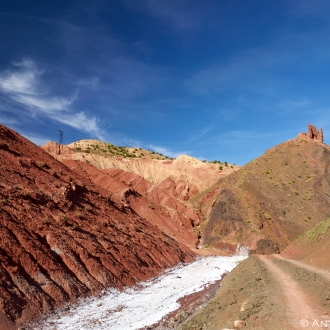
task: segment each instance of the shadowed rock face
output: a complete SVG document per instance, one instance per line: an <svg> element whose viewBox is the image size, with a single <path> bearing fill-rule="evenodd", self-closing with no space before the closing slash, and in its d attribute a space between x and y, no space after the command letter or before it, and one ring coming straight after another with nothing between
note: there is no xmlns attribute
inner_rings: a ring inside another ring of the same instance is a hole
<svg viewBox="0 0 330 330"><path fill-rule="evenodd" d="M43 313L68 301L74 301L79 297L97 293L106 287L116 287L121 288L147 279L180 262L188 262L194 259L193 252L138 215L130 206L120 201L113 201L108 197L108 192L59 162L44 151L12 130L0 125L0 255L0 329L8 329L16 323L16 328L21 322L38 317Z"/></svg>
<svg viewBox="0 0 330 330"><path fill-rule="evenodd" d="M239 211L242 210L242 206L239 200L237 200L235 195L228 189L225 189L220 192L219 198L219 202L215 204L214 208L213 208L208 222L204 231L204 243L209 244L215 245L220 242L222 238L227 236L232 233L235 235L241 232L246 225L244 221L244 215Z"/></svg>
<svg viewBox="0 0 330 330"><path fill-rule="evenodd" d="M324 141L323 132L322 128L321 127L319 132L316 127L312 125L308 124L308 137L312 138L310 139L315 139L317 141L322 142Z"/></svg>
<svg viewBox="0 0 330 330"><path fill-rule="evenodd" d="M278 244L270 240L266 239L262 239L258 241L257 242L257 248L254 250L250 250L250 254L276 254L280 253L280 248L279 250Z"/></svg>

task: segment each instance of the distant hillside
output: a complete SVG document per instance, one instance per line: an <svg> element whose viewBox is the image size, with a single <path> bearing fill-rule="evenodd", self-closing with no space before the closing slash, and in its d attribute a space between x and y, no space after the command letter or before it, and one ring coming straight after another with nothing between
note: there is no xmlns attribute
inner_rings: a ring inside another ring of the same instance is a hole
<svg viewBox="0 0 330 330"><path fill-rule="evenodd" d="M77 152L82 152L95 154L102 155L106 155L104 154L128 158L139 158L147 156L153 159L165 160L166 159L173 159L170 157L168 157L161 154L153 151L140 148L136 148L121 146L116 146L110 143L97 140L79 140L68 145L69 148Z"/></svg>
<svg viewBox="0 0 330 330"><path fill-rule="evenodd" d="M51 142L42 147L47 152L60 161L71 159L78 160L89 163L99 169L104 169L117 168L140 176L163 189L174 197L186 201L193 196L216 183L220 178L236 171L239 167L226 162L222 164L218 161L208 162L202 161L186 155L182 155L174 160L164 156L147 150L136 148L117 147L105 142L94 140L81 140L66 146L62 146L59 154L59 146L56 142Z"/></svg>
<svg viewBox="0 0 330 330"><path fill-rule="evenodd" d="M162 230L167 234L194 250L201 247L201 240L202 230L199 225L206 216L202 214L200 206L191 204L189 199L215 183L222 177L228 175L239 168L226 162L220 170L218 160L211 163L201 161L188 155L183 155L173 160L156 153L138 148L131 148L117 147L111 144L96 140L80 140L67 146L59 145L52 141L41 148L71 168L106 190L111 198L129 204L137 214Z"/></svg>
<svg viewBox="0 0 330 330"><path fill-rule="evenodd" d="M99 155L108 155L121 157L126 158L142 158L146 157L157 160L173 160L176 158L169 157L160 153L151 150L135 147L117 146L110 143L98 140L80 140L67 145L70 149L77 152L88 153ZM205 160L201 161L189 156L183 155L177 158L179 159L183 156L190 159L194 159L198 162L209 164L217 168L221 167L221 170L225 170L229 168L237 168L237 165L231 164L226 161L222 162L217 160L211 161L207 161Z"/></svg>
<svg viewBox="0 0 330 330"><path fill-rule="evenodd" d="M296 139L290 140L266 151L264 155L252 161L227 177L220 179L213 189L207 191L198 198L202 201L207 196L206 201L212 209L209 215L207 224L204 231L204 244L221 248L228 246L235 246L239 242L250 246L252 250L262 253L278 252L285 247L298 236L330 216L330 150L328 146L312 139L301 133Z"/></svg>

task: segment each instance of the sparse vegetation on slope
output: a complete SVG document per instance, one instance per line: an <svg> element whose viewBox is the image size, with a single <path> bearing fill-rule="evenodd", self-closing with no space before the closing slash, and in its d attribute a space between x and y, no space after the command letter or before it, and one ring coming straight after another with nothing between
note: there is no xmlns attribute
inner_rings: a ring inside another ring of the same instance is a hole
<svg viewBox="0 0 330 330"><path fill-rule="evenodd" d="M110 143L97 140L79 140L68 145L68 147L77 152L89 153L99 155L108 155L126 158L141 158L147 156L153 159L164 160L168 159L169 160L174 159L157 152L136 147L117 146Z"/></svg>
<svg viewBox="0 0 330 330"><path fill-rule="evenodd" d="M298 236L325 218L330 217L330 200L329 196L330 188L330 180L328 174L330 170L330 150L326 145L317 143L313 141L307 141L302 143L300 139L295 139L277 146L269 150L262 156L252 161L231 175L222 179L217 183L219 187L209 220L204 232L204 239L206 244L212 244L216 246L224 242L235 245L239 242L248 245L257 251L262 252L257 245L257 241L261 239L268 239L268 247L273 246L275 250L282 249Z"/></svg>

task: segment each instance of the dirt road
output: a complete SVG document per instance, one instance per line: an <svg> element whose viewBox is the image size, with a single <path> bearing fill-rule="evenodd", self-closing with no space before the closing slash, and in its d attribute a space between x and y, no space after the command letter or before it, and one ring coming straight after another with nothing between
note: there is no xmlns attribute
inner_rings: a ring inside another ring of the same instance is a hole
<svg viewBox="0 0 330 330"><path fill-rule="evenodd" d="M207 305L198 311L189 319L178 328L185 330L212 330L233 329L234 320L243 320L246 324L243 330L281 330L330 328L330 281L327 270L312 267L303 263L285 259L276 255L261 256L252 256L242 262L229 274L225 277L219 290L214 299Z"/></svg>
<svg viewBox="0 0 330 330"><path fill-rule="evenodd" d="M277 283L279 297L286 309L286 314L285 316L294 329L299 329L303 328L308 329L315 329L316 325L322 324L326 325L327 317L326 312L323 307L319 305L317 301L306 293L296 281L278 265L274 263L274 256L259 256L271 273ZM304 263L299 262L300 267L302 265L306 268ZM330 321L329 326L330 328Z"/></svg>

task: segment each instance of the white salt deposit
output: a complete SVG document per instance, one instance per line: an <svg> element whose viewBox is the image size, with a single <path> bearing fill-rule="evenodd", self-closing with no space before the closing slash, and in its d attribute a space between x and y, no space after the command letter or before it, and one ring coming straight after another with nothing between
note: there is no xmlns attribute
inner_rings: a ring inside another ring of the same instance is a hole
<svg viewBox="0 0 330 330"><path fill-rule="evenodd" d="M181 265L165 272L161 276L143 283L135 287L129 288L122 292L114 289L107 291L102 297L96 298L91 298L82 300L68 311L58 313L49 317L45 320L36 329L40 330L44 329L51 330L81 330L90 329L97 330L101 329L122 330L140 329L153 324L161 320L164 316L180 307L177 300L185 296L200 291L210 284L221 278L222 274L229 272L237 265L237 263L247 257L247 249L243 247L238 246L237 255L232 257L223 257L219 256L205 257L199 259L192 263L185 265Z"/></svg>

